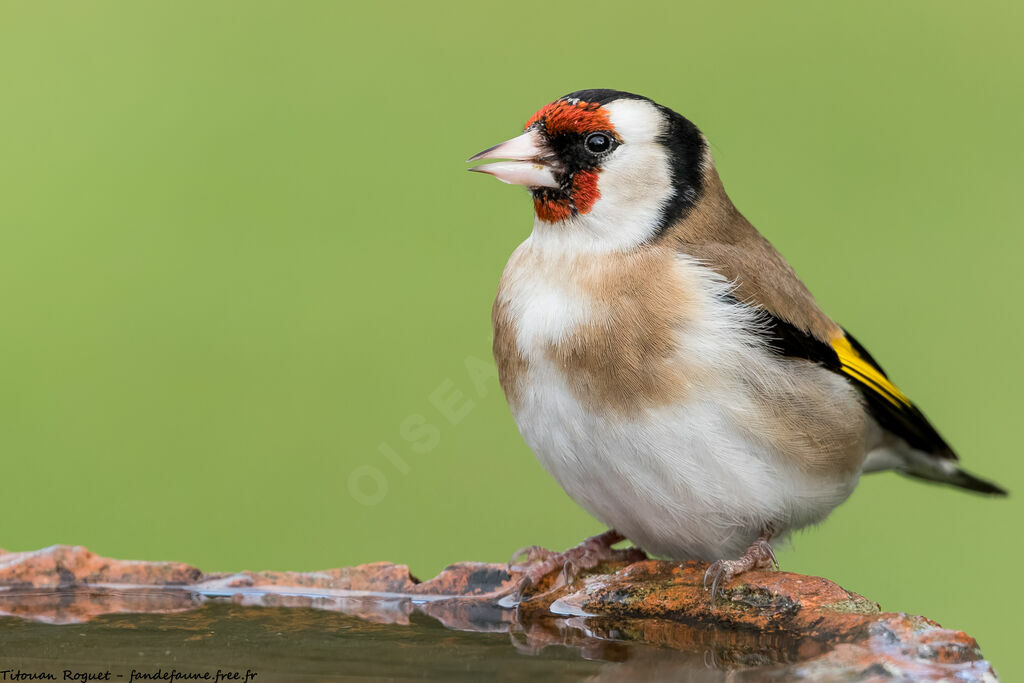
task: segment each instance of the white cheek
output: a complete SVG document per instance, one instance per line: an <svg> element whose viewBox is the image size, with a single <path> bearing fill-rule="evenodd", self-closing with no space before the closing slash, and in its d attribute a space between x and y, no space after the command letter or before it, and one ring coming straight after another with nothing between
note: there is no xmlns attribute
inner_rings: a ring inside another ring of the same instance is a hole
<svg viewBox="0 0 1024 683"><path fill-rule="evenodd" d="M647 142L654 141L663 131L665 124L663 117L655 105L645 100L629 99L623 99L611 103L605 106L606 110L618 136L623 139L630 142Z"/></svg>
<svg viewBox="0 0 1024 683"><path fill-rule="evenodd" d="M653 142L625 143L614 152L599 175L598 186L601 196L592 209L591 216L598 223L595 228L629 234L629 239L641 241L656 230L664 206L674 192L672 184L668 158L662 146Z"/></svg>

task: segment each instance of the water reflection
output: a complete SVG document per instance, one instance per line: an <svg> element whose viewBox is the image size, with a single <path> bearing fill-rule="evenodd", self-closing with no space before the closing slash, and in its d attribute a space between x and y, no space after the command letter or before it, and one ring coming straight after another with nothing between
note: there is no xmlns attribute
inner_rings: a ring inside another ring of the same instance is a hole
<svg viewBox="0 0 1024 683"><path fill-rule="evenodd" d="M112 669L131 665L193 667L199 669L219 656L251 668L258 662L269 673L285 676L302 671L328 680L360 675L403 677L411 672L441 679L533 672L545 679L585 680L709 680L784 677L788 665L820 654L823 646L815 641L756 631L728 630L664 620L560 616L541 609L504 609L487 599L440 596L410 596L339 591L305 594L265 588L204 591L181 588L78 587L55 590L6 590L0 594L0 614L13 618L0 619L0 669L16 668L21 660L46 664L54 652L60 652L52 665L65 669L79 657L106 662ZM150 653L150 660L132 652Z"/></svg>

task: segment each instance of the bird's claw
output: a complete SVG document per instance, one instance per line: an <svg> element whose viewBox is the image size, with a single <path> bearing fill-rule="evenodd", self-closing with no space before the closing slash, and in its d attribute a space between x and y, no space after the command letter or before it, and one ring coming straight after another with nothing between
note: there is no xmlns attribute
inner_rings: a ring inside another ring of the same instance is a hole
<svg viewBox="0 0 1024 683"><path fill-rule="evenodd" d="M547 570L543 566L527 570L509 595L507 599L501 603L507 606L517 605L546 595L574 581L576 577L576 570L570 566L570 562L566 562L561 569L552 586L542 592L526 598L526 594L539 585L553 570Z"/></svg>
<svg viewBox="0 0 1024 683"><path fill-rule="evenodd" d="M703 584L706 591L710 580L711 584L710 591L713 599L719 594L719 586L723 583L727 583L734 577L736 573L732 566L732 562L724 560L719 560L709 565L704 575Z"/></svg>
<svg viewBox="0 0 1024 683"><path fill-rule="evenodd" d="M514 567L519 565L521 560L528 564L546 560L556 553L537 545L529 545L521 548L514 552L507 563L507 567L510 571Z"/></svg>
<svg viewBox="0 0 1024 683"><path fill-rule="evenodd" d="M509 599L517 603L522 601L526 592L542 583L546 577L557 572L553 585L533 598L544 595L573 583L582 572L592 569L603 561L622 561L635 562L646 558L646 554L638 548L613 549L612 545L625 539L620 534L612 529L602 534L590 538L564 552L553 552L538 546L528 546L516 552L509 562L509 569L517 568L523 575ZM525 562L519 562L520 558L525 558Z"/></svg>
<svg viewBox="0 0 1024 683"><path fill-rule="evenodd" d="M752 547L756 547L760 557L759 561L755 563L754 568L778 570L779 564L771 544L765 539L758 539Z"/></svg>
<svg viewBox="0 0 1024 683"><path fill-rule="evenodd" d="M719 594L719 587L730 581L736 576L753 569L769 569L776 570L780 567L767 535L756 539L737 560L719 560L709 565L704 575L703 585L706 590L710 581L711 585L710 589L712 600Z"/></svg>

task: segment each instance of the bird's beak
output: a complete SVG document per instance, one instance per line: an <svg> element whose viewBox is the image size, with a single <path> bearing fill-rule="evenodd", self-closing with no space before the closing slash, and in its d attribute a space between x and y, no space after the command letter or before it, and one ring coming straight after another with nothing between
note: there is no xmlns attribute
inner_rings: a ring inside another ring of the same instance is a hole
<svg viewBox="0 0 1024 683"><path fill-rule="evenodd" d="M512 161L502 161L469 168L469 171L487 173L506 183L534 187L558 188L560 185L554 174L556 164L539 131L534 128L519 136L485 150L469 158L468 162L489 159L506 159Z"/></svg>

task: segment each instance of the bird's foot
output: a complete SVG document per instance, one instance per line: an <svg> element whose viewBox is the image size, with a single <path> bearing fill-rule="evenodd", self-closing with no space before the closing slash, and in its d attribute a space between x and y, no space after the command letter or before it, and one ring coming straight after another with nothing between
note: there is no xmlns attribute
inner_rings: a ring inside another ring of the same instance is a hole
<svg viewBox="0 0 1024 683"><path fill-rule="evenodd" d="M733 578L745 572L755 569L778 569L778 563L770 543L770 534L766 533L759 538L736 560L719 560L709 565L704 576L704 587L708 588L709 581L712 599L717 596L720 585L727 583Z"/></svg>
<svg viewBox="0 0 1024 683"><path fill-rule="evenodd" d="M570 584L584 571L592 569L602 562L617 561L635 562L646 559L647 555L640 548L632 547L616 550L613 545L626 539L615 530L611 530L589 538L574 547L562 552L555 552L536 546L530 546L517 551L509 562L509 570L518 569L523 574L509 599L512 603L522 602L523 596L526 592L542 583L548 576L557 571L558 575L553 584L544 594ZM522 557L526 562L517 562Z"/></svg>

